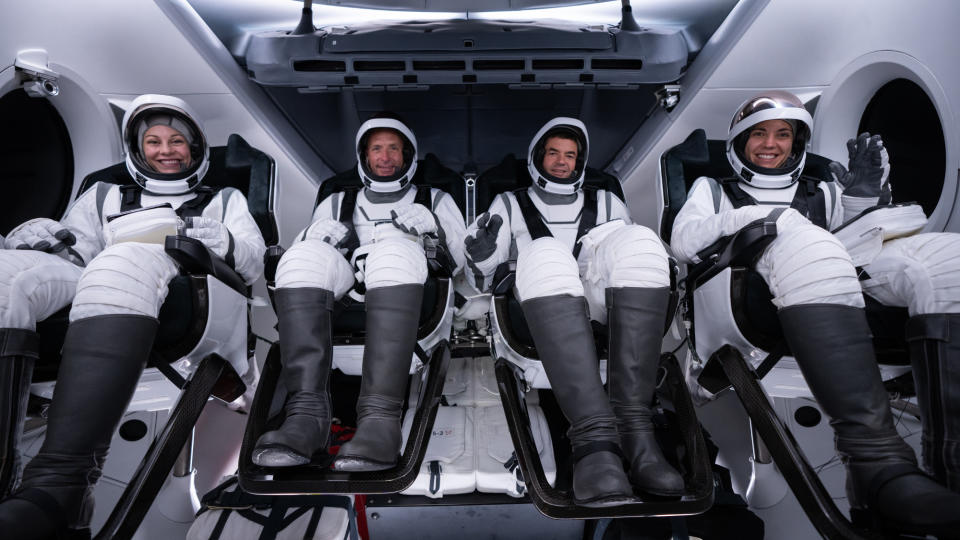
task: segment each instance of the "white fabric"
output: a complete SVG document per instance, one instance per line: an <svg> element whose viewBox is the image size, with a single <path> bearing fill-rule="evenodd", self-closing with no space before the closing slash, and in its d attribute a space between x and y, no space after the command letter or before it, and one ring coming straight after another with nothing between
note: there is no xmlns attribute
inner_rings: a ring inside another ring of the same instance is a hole
<svg viewBox="0 0 960 540"><path fill-rule="evenodd" d="M405 232L416 234L429 234L437 232L437 222L430 210L420 204L411 204L397 207L393 212L393 223L399 228Z"/></svg>
<svg viewBox="0 0 960 540"><path fill-rule="evenodd" d="M431 190L432 210L413 203L418 187L413 186L398 201L379 203L371 201L364 190L357 194L356 205L353 215L353 223L360 245L354 252L354 261L357 267L357 276L363 280L367 288L381 287L402 284L423 283L427 277L426 260L423 249L416 237L406 234L392 224L393 218L391 212L400 208L420 206L426 212L435 226L438 219L450 254L456 265L455 274L463 267L465 260L463 245L465 229L460 211L450 196L436 188ZM281 269L286 253L277 272L277 287L304 286L315 286L307 283L324 283L339 288L346 280L346 268L351 267L338 251L338 256L347 266L327 261L312 261L310 253L319 252L320 247L299 252L296 277L284 276L281 272L292 271L294 266ZM338 229L329 222L338 222L342 197L342 193L335 193L322 201L314 211L311 224L300 234L291 249L305 242L302 238L312 236L315 227L325 235ZM310 271L331 274L325 277L305 277ZM353 270L350 270L350 284L354 279ZM334 250L322 250L328 255ZM430 212L436 215L435 221Z"/></svg>
<svg viewBox="0 0 960 540"><path fill-rule="evenodd" d="M497 248L493 256L465 272L468 282L479 291L489 291L492 285L491 281L497 267L508 260L512 254L517 254L532 241L514 194L509 192L497 196L488 211L491 216L498 215L504 220L496 238ZM543 201L535 188L531 187L527 192L531 200L553 236L566 247L567 251L572 254L575 244L584 197L582 191L577 192L575 200L568 204L549 204ZM626 224L632 223L625 205L619 198L604 190L598 190L597 225L620 219ZM472 235L476 234L477 227L475 222L467 230L467 234Z"/></svg>
<svg viewBox="0 0 960 540"><path fill-rule="evenodd" d="M436 416L419 474L411 485L400 493L407 495L422 495L432 498L441 498L445 495L472 493L476 488L476 454L474 418L475 409L471 407L453 406L440 406L437 410ZM406 412L402 428L403 439L402 446L405 446L412 427L415 410L410 409ZM433 478L430 470L435 461L439 469L439 476Z"/></svg>
<svg viewBox="0 0 960 540"><path fill-rule="evenodd" d="M226 226L214 219L206 217L192 217L187 220L185 226L184 235L201 241L206 246L219 257L224 258L227 256L230 245L231 236Z"/></svg>
<svg viewBox="0 0 960 540"><path fill-rule="evenodd" d="M302 239L307 240L317 240L328 243L332 246L337 246L345 239L349 232L345 226L336 220L328 218L322 218L315 221L309 226L305 230L302 235Z"/></svg>
<svg viewBox="0 0 960 540"><path fill-rule="evenodd" d="M857 197L844 194L841 197L844 213L844 220L845 222L855 218L862 212L867 209L877 205L880 197Z"/></svg>
<svg viewBox="0 0 960 540"><path fill-rule="evenodd" d="M115 218L106 223L104 232L107 245L123 242L138 242L164 244L167 235L177 235L182 222L171 206L159 206L161 207L144 208Z"/></svg>
<svg viewBox="0 0 960 540"><path fill-rule="evenodd" d="M536 298L559 295L584 296L584 288L579 276L579 269L570 249L560 241L551 237L543 237L529 243L519 249L515 283L520 302Z"/></svg>
<svg viewBox="0 0 960 540"><path fill-rule="evenodd" d="M71 302L73 298L82 272L82 268L56 255L30 250L1 250L0 255L0 328L16 328L28 330L35 330L36 321L45 319Z"/></svg>
<svg viewBox="0 0 960 540"><path fill-rule="evenodd" d="M156 317L168 291L168 282L178 274L178 267L159 244L121 243L107 247L85 268L79 282L70 315L70 321L101 315L119 314L140 315Z"/></svg>
<svg viewBox="0 0 960 540"><path fill-rule="evenodd" d="M388 238L375 243L367 256L364 273L366 286L368 290L373 288L407 284L421 284L425 282L428 274L426 260L422 246L405 238Z"/></svg>
<svg viewBox="0 0 960 540"><path fill-rule="evenodd" d="M44 241L52 246L61 242L54 236L65 228L57 221L47 218L34 218L19 225L9 232L4 242L6 249L16 249L22 245L32 247Z"/></svg>
<svg viewBox="0 0 960 540"><path fill-rule="evenodd" d="M355 280L353 269L340 252L329 244L317 239L308 239L294 244L281 256L276 273L276 288L310 287L331 291L338 300L354 285Z"/></svg>
<svg viewBox="0 0 960 540"><path fill-rule="evenodd" d="M840 242L828 232L812 224L795 210L787 208L777 221L778 236L765 250L758 261L756 269L769 285L774 297L774 304L779 307L809 303L833 303L862 307L863 302L853 263ZM675 255L683 262L694 262L698 260L696 253L722 237L734 233L750 222L766 216L775 208L789 206L796 186L780 190L754 190L748 191L760 204L735 209L722 189L719 194L719 213L715 209L713 192L709 183L712 179L700 178L694 184L674 223L671 245ZM840 214L838 197L832 197L833 204L828 204L828 222L836 223ZM763 193L767 197L760 199L757 193Z"/></svg>
<svg viewBox="0 0 960 540"><path fill-rule="evenodd" d="M926 233L885 242L880 253L865 269L871 278L862 282L865 292L886 305L907 307L910 315L938 313L960 313L960 233Z"/></svg>

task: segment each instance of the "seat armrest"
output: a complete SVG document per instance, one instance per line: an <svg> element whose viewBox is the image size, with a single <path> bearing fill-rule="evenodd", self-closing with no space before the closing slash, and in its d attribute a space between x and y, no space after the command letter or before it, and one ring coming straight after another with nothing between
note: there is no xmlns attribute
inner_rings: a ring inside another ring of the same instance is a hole
<svg viewBox="0 0 960 540"><path fill-rule="evenodd" d="M175 260L184 272L194 275L208 275L212 276L243 295L249 297L248 288L243 278L229 265L221 258L217 256L205 245L199 240L181 235L166 236L165 245L165 250L168 255Z"/></svg>
<svg viewBox="0 0 960 540"><path fill-rule="evenodd" d="M767 217L751 222L735 233L722 238L698 253L701 262L693 266L688 272L686 280L688 290L692 290L698 287L728 267L752 267L762 252L775 238L777 234L776 220Z"/></svg>
<svg viewBox="0 0 960 540"><path fill-rule="evenodd" d="M277 268L280 260L285 251L283 247L279 245L273 245L268 247L264 255L264 277L268 285L272 286L275 282Z"/></svg>

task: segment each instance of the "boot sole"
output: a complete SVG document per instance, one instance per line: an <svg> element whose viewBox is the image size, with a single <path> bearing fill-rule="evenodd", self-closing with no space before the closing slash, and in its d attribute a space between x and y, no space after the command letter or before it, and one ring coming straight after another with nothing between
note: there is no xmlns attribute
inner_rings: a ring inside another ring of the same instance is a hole
<svg viewBox="0 0 960 540"><path fill-rule="evenodd" d="M585 500L572 499L575 505L590 508L602 508L625 505L640 502L639 499L631 495L626 495L619 494L615 495L603 496Z"/></svg>
<svg viewBox="0 0 960 540"><path fill-rule="evenodd" d="M252 460L254 464L264 467L272 467L276 468L285 467L291 467L303 465L310 463L310 459L285 447L278 447L270 447L254 449Z"/></svg>
<svg viewBox="0 0 960 540"><path fill-rule="evenodd" d="M850 509L851 521L856 527L871 528L885 534L908 535L915 535L922 538L931 536L939 540L960 540L960 520L949 523L925 526L909 523L905 523L878 515L868 510L858 509Z"/></svg>
<svg viewBox="0 0 960 540"><path fill-rule="evenodd" d="M332 468L337 471L350 472L356 472L379 471L391 469L397 465L397 462L381 462L357 456L338 456L332 464Z"/></svg>

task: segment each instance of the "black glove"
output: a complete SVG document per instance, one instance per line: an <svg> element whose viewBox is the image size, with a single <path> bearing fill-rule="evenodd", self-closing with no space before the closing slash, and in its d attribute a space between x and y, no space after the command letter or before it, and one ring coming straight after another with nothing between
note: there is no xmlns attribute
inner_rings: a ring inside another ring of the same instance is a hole
<svg viewBox="0 0 960 540"><path fill-rule="evenodd" d="M466 253L472 261L476 262L483 261L491 257L496 250L497 246L496 241L499 230L503 223L503 218L496 214L491 217L490 213L486 212L477 219L477 231L475 236L467 236L464 241Z"/></svg>
<svg viewBox="0 0 960 540"><path fill-rule="evenodd" d="M830 163L829 167L837 182L841 184L845 194L855 197L879 197L890 190L888 181L889 169L888 155L879 134L872 136L868 133L861 133L857 139L851 139L847 141L849 160L849 171L837 162Z"/></svg>

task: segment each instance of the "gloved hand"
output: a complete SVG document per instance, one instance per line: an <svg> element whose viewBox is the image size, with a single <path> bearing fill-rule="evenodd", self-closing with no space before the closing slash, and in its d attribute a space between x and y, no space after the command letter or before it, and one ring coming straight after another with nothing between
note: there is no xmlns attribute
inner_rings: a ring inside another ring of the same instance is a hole
<svg viewBox="0 0 960 540"><path fill-rule="evenodd" d="M27 221L13 229L7 236L4 244L7 249L27 249L41 251L49 253L58 253L76 243L76 238L74 234L58 222L48 218L36 218Z"/></svg>
<svg viewBox="0 0 960 540"><path fill-rule="evenodd" d="M334 247L338 247L346 238L349 232L346 226L339 222L330 218L321 218L310 225L305 232L304 239L319 240L329 244Z"/></svg>
<svg viewBox="0 0 960 540"><path fill-rule="evenodd" d="M873 198L889 193L890 189L888 179L890 167L888 154L879 135L871 135L867 132L860 134L858 138L847 140L849 159L849 171L837 162L832 162L829 167L837 182L843 186L844 194L854 197Z"/></svg>
<svg viewBox="0 0 960 540"><path fill-rule="evenodd" d="M192 217L186 218L184 226L184 235L199 240L205 245L214 253L221 258L225 258L228 252L231 241L231 236L229 231L225 225L219 221L215 219L204 217Z"/></svg>
<svg viewBox="0 0 960 540"><path fill-rule="evenodd" d="M464 241L466 255L475 263L488 259L495 253L497 246L496 241L499 230L503 223L503 218L495 214L491 217L490 213L486 212L479 217L476 222L477 230L474 236L466 236Z"/></svg>
<svg viewBox="0 0 960 540"><path fill-rule="evenodd" d="M436 234L438 230L438 222L436 217L431 211L421 204L414 203L400 207L391 211L392 224L405 233L415 235Z"/></svg>

